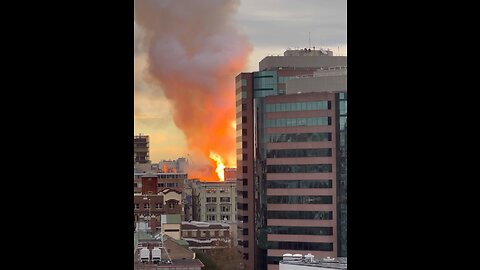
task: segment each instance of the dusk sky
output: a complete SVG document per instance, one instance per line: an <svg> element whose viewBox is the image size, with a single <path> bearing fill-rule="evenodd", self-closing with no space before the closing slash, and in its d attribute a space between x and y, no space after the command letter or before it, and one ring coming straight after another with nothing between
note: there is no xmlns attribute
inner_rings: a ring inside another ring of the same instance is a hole
<svg viewBox="0 0 480 270"><path fill-rule="evenodd" d="M231 19L236 29L245 35L252 48L252 50L242 71L249 72L258 71L258 62L268 55L282 55L287 48L304 48L309 46L309 31L312 46L331 49L335 55L347 55L346 0L303 0L299 1L285 0L242 0L239 5L235 14ZM145 34L135 21L135 48L134 61L135 65L134 78L135 107L134 124L134 133L150 134L150 159L154 162L186 156L189 152L184 132L175 125L172 113L172 104L165 97L160 86L154 82L146 70L148 63L148 58L142 46ZM225 41L224 47L234 46ZM230 81L234 84L234 75ZM236 91L232 86L231 91Z"/></svg>

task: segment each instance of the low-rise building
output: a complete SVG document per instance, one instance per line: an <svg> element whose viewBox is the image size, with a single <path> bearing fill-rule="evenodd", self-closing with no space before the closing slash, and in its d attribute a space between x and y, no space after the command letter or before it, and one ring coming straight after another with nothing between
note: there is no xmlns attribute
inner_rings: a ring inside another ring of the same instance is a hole
<svg viewBox="0 0 480 270"><path fill-rule="evenodd" d="M236 212L237 208L236 203L236 182L213 182L195 181L195 179L192 185L193 201L193 206L194 210L192 212L193 220L205 222L218 222L222 221L227 222L236 222Z"/></svg>
<svg viewBox="0 0 480 270"><path fill-rule="evenodd" d="M199 222L193 221L191 222L182 222L181 227L182 235L182 239L188 242L190 249L204 250L231 247L236 245L236 232L237 230L236 223L214 222Z"/></svg>

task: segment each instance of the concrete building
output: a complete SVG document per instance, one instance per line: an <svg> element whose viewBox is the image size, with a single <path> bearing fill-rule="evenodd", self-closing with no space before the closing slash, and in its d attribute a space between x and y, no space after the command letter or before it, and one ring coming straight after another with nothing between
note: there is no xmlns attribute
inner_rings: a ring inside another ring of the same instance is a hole
<svg viewBox="0 0 480 270"><path fill-rule="evenodd" d="M277 269L283 253L305 253L311 251L316 256L338 256L340 243L338 231L339 205L346 205L346 198L338 188L342 178L346 188L346 164L340 166L346 159L346 147L340 147L340 134L346 136L346 129L341 131L339 127L346 127L346 57L332 56L330 52L311 50L289 50L282 56L272 56L264 58L259 64L261 71L240 74L236 77L237 131L237 180L238 238L239 248L243 253L249 269ZM343 195L345 204L337 203ZM340 178L340 167L345 167ZM342 137L342 142L346 142L346 138Z"/></svg>
<svg viewBox="0 0 480 270"><path fill-rule="evenodd" d="M134 136L134 164L138 163L142 164L150 162L149 161L149 136L140 134L136 136Z"/></svg>
<svg viewBox="0 0 480 270"><path fill-rule="evenodd" d="M192 220L206 222L236 222L236 199L237 195L236 190L236 182L211 182L193 181L193 188L194 198L193 200L195 212Z"/></svg>
<svg viewBox="0 0 480 270"><path fill-rule="evenodd" d="M165 173L167 172L174 173L186 173L187 171L188 162L187 162L186 158L182 157L175 160L164 160L159 162L157 169Z"/></svg>
<svg viewBox="0 0 480 270"><path fill-rule="evenodd" d="M189 248L193 250L219 249L234 246L236 243L236 223L212 222L201 222L194 221L190 222L182 222L182 239L189 243Z"/></svg>
<svg viewBox="0 0 480 270"><path fill-rule="evenodd" d="M188 173L174 173L152 172L147 173L143 172L137 171L134 174L134 193L142 193L142 180L146 175L150 175L151 177L155 177L158 179L156 180L158 191L163 189L168 188L183 192L185 182L188 178Z"/></svg>
<svg viewBox="0 0 480 270"><path fill-rule="evenodd" d="M161 220L162 215L178 215L178 221L174 222L163 222L172 225L167 225L168 233L173 237L179 239L180 237L180 224L183 219L183 215L184 211L182 201L182 192L176 189L170 188L162 188L158 186L158 182L159 178L153 174L145 174L141 179L141 192L134 193L134 219L136 226L136 231L143 231L156 232L162 229Z"/></svg>

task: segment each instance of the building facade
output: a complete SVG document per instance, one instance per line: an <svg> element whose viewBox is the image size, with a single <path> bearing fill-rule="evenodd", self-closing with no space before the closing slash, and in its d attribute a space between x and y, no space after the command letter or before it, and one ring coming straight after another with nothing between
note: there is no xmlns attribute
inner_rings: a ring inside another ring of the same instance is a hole
<svg viewBox="0 0 480 270"><path fill-rule="evenodd" d="M189 243L189 248L193 250L198 250L219 249L234 246L236 242L236 223L212 222L199 222L193 221L191 222L182 222L182 239Z"/></svg>
<svg viewBox="0 0 480 270"><path fill-rule="evenodd" d="M162 215L166 215L173 220L174 216L178 216L178 222L163 222L170 228L163 228L169 230L168 232L173 238L180 239L180 225L184 212L182 200L182 192L176 189L166 188L160 188L158 185L158 176L151 174L146 174L141 179L141 192L134 193L134 219L136 226L136 231L147 231L152 233L159 232L162 228L162 224L161 219Z"/></svg>
<svg viewBox="0 0 480 270"><path fill-rule="evenodd" d="M236 190L237 182L209 182L195 181L193 185L192 191L194 195L193 197L194 209L193 220L205 222L225 222L227 223L236 222L236 199L237 195Z"/></svg>
<svg viewBox="0 0 480 270"><path fill-rule="evenodd" d="M341 91L346 99L346 57L333 56L329 53L304 50L290 51L283 56L268 56L259 63L260 72L240 73L236 78L237 170L238 245L247 261L248 269L278 269L278 263L284 253L313 251L316 256L336 256L338 239L337 228L337 193L338 141L337 126L339 126L338 103Z"/></svg>
<svg viewBox="0 0 480 270"><path fill-rule="evenodd" d="M149 162L149 136L140 134L136 136L134 136L134 165L135 163L139 163L141 164Z"/></svg>

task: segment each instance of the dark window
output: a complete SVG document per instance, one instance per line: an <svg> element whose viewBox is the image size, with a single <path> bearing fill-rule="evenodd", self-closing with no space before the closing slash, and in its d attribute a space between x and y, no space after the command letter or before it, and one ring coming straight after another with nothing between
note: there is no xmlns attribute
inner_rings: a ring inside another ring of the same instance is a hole
<svg viewBox="0 0 480 270"><path fill-rule="evenodd" d="M268 248L271 249L277 249L298 250L306 250L325 251L333 251L333 243L325 243L303 242L275 242L269 241L268 244Z"/></svg>
<svg viewBox="0 0 480 270"><path fill-rule="evenodd" d="M272 134L267 134L265 138L265 142L267 143L288 142L299 142L322 141L331 141L332 139L332 134L327 132L323 132L325 133L296 133L286 134L282 133Z"/></svg>
<svg viewBox="0 0 480 270"><path fill-rule="evenodd" d="M330 148L320 148L316 149L287 149L273 150L269 150L267 153L267 158L271 158L300 157L331 157L332 155L332 149Z"/></svg>
<svg viewBox="0 0 480 270"><path fill-rule="evenodd" d="M247 123L247 117L242 117L242 123Z"/></svg>
<svg viewBox="0 0 480 270"><path fill-rule="evenodd" d="M267 211L267 218L270 219L302 219L323 220L332 220L333 218L333 212L331 211Z"/></svg>
<svg viewBox="0 0 480 270"><path fill-rule="evenodd" d="M248 166L243 166L242 169L243 174L244 173L248 173Z"/></svg>
<svg viewBox="0 0 480 270"><path fill-rule="evenodd" d="M282 234L303 235L333 235L333 228L331 227L296 227L276 226L272 226L267 228L267 233L272 234Z"/></svg>
<svg viewBox="0 0 480 270"><path fill-rule="evenodd" d="M242 129L242 136L246 136L247 134L247 129ZM245 145L245 147L246 147L246 146Z"/></svg>
<svg viewBox="0 0 480 270"><path fill-rule="evenodd" d="M306 165L267 165L267 173L315 173L328 172L332 172L332 165L330 164L310 164Z"/></svg>
<svg viewBox="0 0 480 270"><path fill-rule="evenodd" d="M332 188L332 180L267 180L266 182L267 188Z"/></svg>
<svg viewBox="0 0 480 270"><path fill-rule="evenodd" d="M332 204L332 196L267 196L267 203L278 204Z"/></svg>

